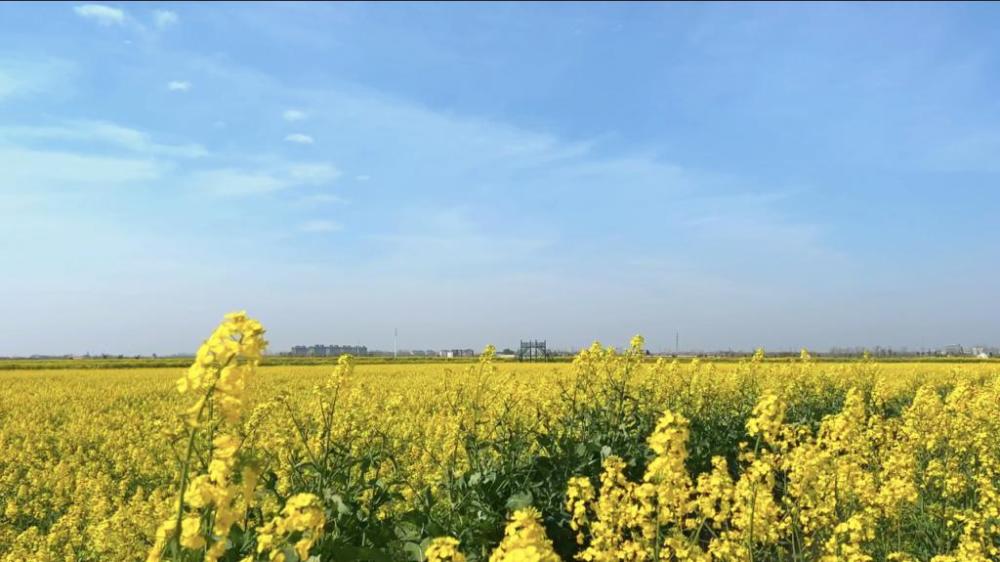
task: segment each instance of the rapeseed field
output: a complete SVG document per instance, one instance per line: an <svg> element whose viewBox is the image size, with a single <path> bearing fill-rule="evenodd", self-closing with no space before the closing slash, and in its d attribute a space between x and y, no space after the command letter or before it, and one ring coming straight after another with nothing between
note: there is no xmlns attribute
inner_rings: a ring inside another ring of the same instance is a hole
<svg viewBox="0 0 1000 562"><path fill-rule="evenodd" d="M328 560L537 561L990 561L1000 557L1000 372L994 363L827 363L815 361L804 351L797 360L768 360L762 351L742 362L647 360L639 337L622 353L595 343L569 364L502 364L494 360L492 347L473 365L358 365L345 355L336 366L259 366L266 344L263 326L242 313L229 315L203 345L190 369L127 369L0 372L0 554L1 561L324 561Z"/></svg>

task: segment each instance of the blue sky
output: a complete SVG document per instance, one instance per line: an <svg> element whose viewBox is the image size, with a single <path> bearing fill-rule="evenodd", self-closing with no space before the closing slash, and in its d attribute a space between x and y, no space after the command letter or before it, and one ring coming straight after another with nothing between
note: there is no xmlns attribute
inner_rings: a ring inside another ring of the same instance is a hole
<svg viewBox="0 0 1000 562"><path fill-rule="evenodd" d="M1000 6L984 4L166 4L0 4L0 353L162 353L192 350L225 311L245 308L268 326L274 350L300 343L360 343L388 349L397 326L403 348L506 346L536 336L564 348L597 340L616 345L642 332L653 350L671 348L677 330L684 348L826 348L833 345L937 346L951 343L1000 344L1000 227Z"/></svg>

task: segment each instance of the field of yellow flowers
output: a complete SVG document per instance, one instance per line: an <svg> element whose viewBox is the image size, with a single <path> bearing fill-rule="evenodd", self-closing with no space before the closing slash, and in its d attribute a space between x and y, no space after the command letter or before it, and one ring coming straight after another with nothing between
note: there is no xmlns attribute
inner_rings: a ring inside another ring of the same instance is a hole
<svg viewBox="0 0 1000 562"><path fill-rule="evenodd" d="M768 360L762 352L741 363L645 361L640 337L623 353L594 344L569 364L501 364L489 347L476 365L358 365L347 356L331 366L258 366L266 345L262 326L243 314L233 314L212 333L190 368L0 371L0 561L313 561L342 560L525 561L782 560L823 561L1000 561L1000 369L996 363L827 363L814 361L804 352L798 360Z"/></svg>

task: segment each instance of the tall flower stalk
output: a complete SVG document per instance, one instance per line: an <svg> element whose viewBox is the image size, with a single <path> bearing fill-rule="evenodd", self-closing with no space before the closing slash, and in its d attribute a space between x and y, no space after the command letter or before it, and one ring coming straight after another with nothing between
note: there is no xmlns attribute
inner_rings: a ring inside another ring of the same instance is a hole
<svg viewBox="0 0 1000 562"><path fill-rule="evenodd" d="M176 384L179 394L196 396L195 402L182 415L186 440L177 491L177 514L163 523L157 533L156 541L148 555L147 562L158 562L166 551L172 561L182 560L184 551L203 551L203 560L216 561L227 549L229 532L251 504L258 473L251 462L240 462L239 451L242 444L240 429L247 380L253 376L267 344L262 325L242 312L227 314L223 321L199 349L194 362ZM193 469L200 465L208 467L205 473L192 476Z"/></svg>

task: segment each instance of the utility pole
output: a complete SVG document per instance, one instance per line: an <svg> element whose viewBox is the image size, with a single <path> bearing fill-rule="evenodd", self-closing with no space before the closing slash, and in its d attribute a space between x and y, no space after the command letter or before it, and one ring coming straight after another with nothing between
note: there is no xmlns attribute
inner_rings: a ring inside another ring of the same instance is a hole
<svg viewBox="0 0 1000 562"><path fill-rule="evenodd" d="M675 333L675 355L679 355L679 331L678 331L676 332Z"/></svg>
<svg viewBox="0 0 1000 562"><path fill-rule="evenodd" d="M394 350L393 355L394 359L397 359L398 355L398 328L394 328Z"/></svg>

